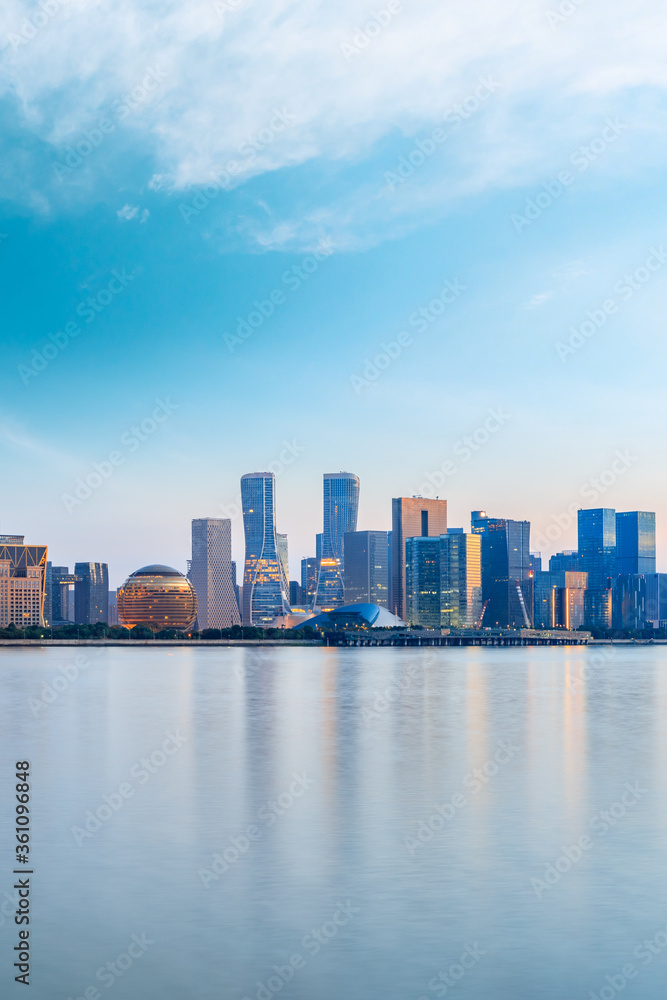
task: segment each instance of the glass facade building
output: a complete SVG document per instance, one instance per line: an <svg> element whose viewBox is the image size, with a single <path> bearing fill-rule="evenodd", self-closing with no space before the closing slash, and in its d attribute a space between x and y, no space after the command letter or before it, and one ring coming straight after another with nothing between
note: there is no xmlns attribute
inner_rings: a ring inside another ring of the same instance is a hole
<svg viewBox="0 0 667 1000"><path fill-rule="evenodd" d="M344 533L344 584L345 604L369 603L389 609L388 531L360 531Z"/></svg>
<svg viewBox="0 0 667 1000"><path fill-rule="evenodd" d="M667 628L667 573L654 573L646 576L646 599L645 608L647 621L657 628Z"/></svg>
<svg viewBox="0 0 667 1000"><path fill-rule="evenodd" d="M447 500L416 497L408 498L392 498L391 567L391 611L405 621L408 615L406 581L406 546L408 538L417 537L439 537L447 532Z"/></svg>
<svg viewBox="0 0 667 1000"><path fill-rule="evenodd" d="M605 508L578 510L578 541L579 569L588 573L589 588L595 590L606 590L616 573L616 510Z"/></svg>
<svg viewBox="0 0 667 1000"><path fill-rule="evenodd" d="M166 628L188 631L194 625L197 614L197 596L191 582L180 572L166 565L154 564L142 568L131 574L117 593L117 608L119 623L129 629L137 625L147 625L154 633Z"/></svg>
<svg viewBox="0 0 667 1000"><path fill-rule="evenodd" d="M344 537L347 532L356 532L359 500L359 480L357 476L346 472L335 474L325 474L323 478L323 529L321 543L321 557L319 561L317 590L314 603L319 608L327 610L344 605Z"/></svg>
<svg viewBox="0 0 667 1000"><path fill-rule="evenodd" d="M579 570L579 561L578 552L573 550L566 550L553 556L549 559L549 572L575 572Z"/></svg>
<svg viewBox="0 0 667 1000"><path fill-rule="evenodd" d="M441 603L440 599L441 577L441 543L439 537L417 537L406 538L406 558L405 562L407 601L407 620L410 625L420 625L425 628L437 629L441 628Z"/></svg>
<svg viewBox="0 0 667 1000"><path fill-rule="evenodd" d="M621 575L647 575L656 573L656 517L654 512L632 511L632 512L616 512L616 574Z"/></svg>
<svg viewBox="0 0 667 1000"><path fill-rule="evenodd" d="M440 598L441 610L440 625L446 628L469 628L477 625L481 616L482 608L481 539L478 535L459 532L445 534L440 537Z"/></svg>
<svg viewBox="0 0 667 1000"><path fill-rule="evenodd" d="M533 582L530 559L530 522L499 518L489 518L485 511L473 511L471 515L472 533L482 535L482 581L483 613L482 624L486 627L531 627L533 608Z"/></svg>
<svg viewBox="0 0 667 1000"><path fill-rule="evenodd" d="M242 595L242 619L244 625L265 627L269 626L275 618L290 613L288 582L278 550L276 531L275 478L274 473L252 473L241 477L241 489L245 542L245 562Z"/></svg>
<svg viewBox="0 0 667 1000"><path fill-rule="evenodd" d="M108 578L108 565L103 563L81 562L75 564L74 571L75 580L74 589L74 599L75 603L74 620L77 624L92 624L98 622L108 623L108 595L109 591Z"/></svg>

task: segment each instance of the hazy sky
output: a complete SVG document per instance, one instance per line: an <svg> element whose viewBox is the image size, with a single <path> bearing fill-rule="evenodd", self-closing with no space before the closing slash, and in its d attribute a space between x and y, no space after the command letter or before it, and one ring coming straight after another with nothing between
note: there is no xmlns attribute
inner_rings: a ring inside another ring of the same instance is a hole
<svg viewBox="0 0 667 1000"><path fill-rule="evenodd" d="M53 562L108 561L113 587L143 563L166 562L184 570L192 517L234 515L242 473L277 469L278 529L289 533L292 578L322 525L322 472L351 471L361 478L360 528L390 528L391 497L431 490L450 502L450 525L468 527L471 508L532 521L534 550L576 548L576 507L601 506L658 511L659 569L667 570L665 463L665 293L667 282L664 10L655 3L460 0L377 3L263 0L193 3L49 0L45 7L6 0L0 13L0 257L3 282L0 529L48 545ZM234 516L234 556L243 559L242 520Z"/></svg>

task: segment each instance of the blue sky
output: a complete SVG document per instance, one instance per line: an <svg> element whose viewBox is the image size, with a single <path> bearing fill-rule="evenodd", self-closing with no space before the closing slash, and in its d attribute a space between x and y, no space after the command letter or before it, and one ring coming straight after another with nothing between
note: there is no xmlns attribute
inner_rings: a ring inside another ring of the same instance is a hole
<svg viewBox="0 0 667 1000"><path fill-rule="evenodd" d="M277 469L278 529L289 533L292 577L321 527L321 473L348 470L361 478L360 528L390 528L391 497L432 490L450 502L450 524L467 526L471 508L532 520L535 550L575 548L578 505L657 510L661 568L667 569L663 492L665 319L665 86L661 15L650 3L556 3L423 2L380 5L266 2L168 3L53 1L47 10L11 1L0 14L1 220L3 365L0 404L0 530L48 543L54 563L107 560L115 587L137 566L158 561L185 568L191 517L233 515L243 472ZM234 556L243 558L242 524L234 517ZM79 500L76 484L92 475L95 486Z"/></svg>

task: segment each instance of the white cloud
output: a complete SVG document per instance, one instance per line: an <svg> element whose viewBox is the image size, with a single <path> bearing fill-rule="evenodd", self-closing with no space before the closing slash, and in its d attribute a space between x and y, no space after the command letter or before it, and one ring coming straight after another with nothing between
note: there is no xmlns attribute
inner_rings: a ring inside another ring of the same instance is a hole
<svg viewBox="0 0 667 1000"><path fill-rule="evenodd" d="M546 16L559 5L541 0L448 0L423 0L407 5L372 39L365 31L378 4L359 9L358 0L341 0L335 5L319 0L228 3L222 20L212 2L162 2L158 19L155 5L134 0L72 0L32 33L21 0L6 0L0 15L0 38L8 39L0 63L0 92L18 99L25 127L58 149L108 114L141 151L154 153L154 176L143 178L153 189L181 193L208 181L233 160L237 164L234 185L268 171L326 160L343 173L391 137L420 137L474 93L481 76L492 75L500 87L391 202L381 196L383 169L390 169L396 157L389 154L376 179L345 184L345 196L308 194L311 204L271 223L261 239L283 246L287 230L320 229L347 215L350 230L361 215L368 227L387 219L398 229L411 216L494 187L539 182L566 163L573 148L596 135L607 114L628 114L632 136L600 165L600 171L621 169L625 158L665 157L658 145L667 75L663 41L665 12L650 0L583 5L552 27ZM277 110L292 116L294 122L269 134ZM352 45L356 54L345 57L341 46ZM22 29L33 37L16 44Z"/></svg>
<svg viewBox="0 0 667 1000"><path fill-rule="evenodd" d="M144 223L148 218L150 214L149 210L147 209L140 210L140 206L132 206L126 203L116 214L119 219L123 221L130 221L136 218L139 218L140 223Z"/></svg>

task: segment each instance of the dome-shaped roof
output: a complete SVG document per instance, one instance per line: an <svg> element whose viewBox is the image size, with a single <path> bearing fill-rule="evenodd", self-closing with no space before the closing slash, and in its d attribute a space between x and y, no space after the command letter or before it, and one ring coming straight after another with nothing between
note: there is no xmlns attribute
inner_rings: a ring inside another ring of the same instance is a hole
<svg viewBox="0 0 667 1000"><path fill-rule="evenodd" d="M160 564L152 564L141 568L130 575L134 577L146 575L181 576L185 575L174 568Z"/></svg>

